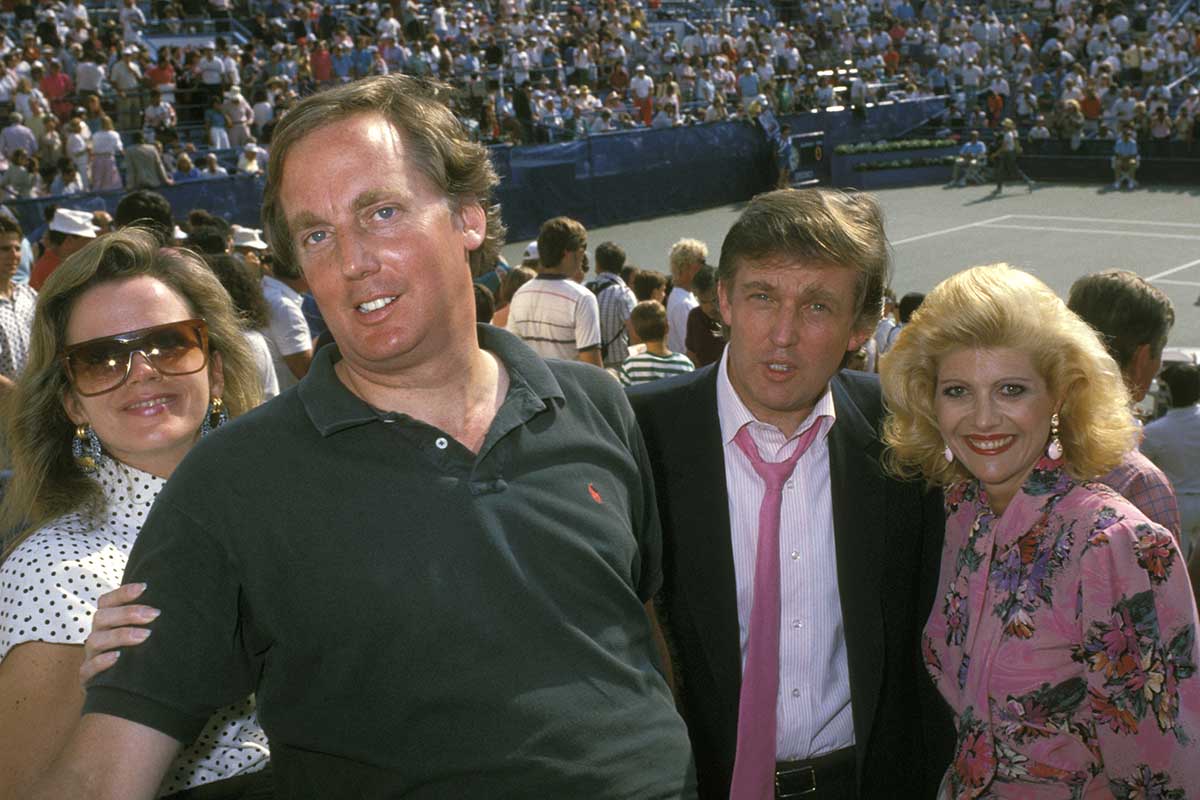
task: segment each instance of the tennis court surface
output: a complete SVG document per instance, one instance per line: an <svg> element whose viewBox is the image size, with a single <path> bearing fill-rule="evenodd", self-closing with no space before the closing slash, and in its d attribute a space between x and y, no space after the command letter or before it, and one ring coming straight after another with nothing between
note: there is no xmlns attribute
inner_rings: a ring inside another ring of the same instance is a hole
<svg viewBox="0 0 1200 800"><path fill-rule="evenodd" d="M1145 187L1133 192L1118 192L1090 185L1039 184L1032 194L1019 184L1010 184L1002 195L993 195L991 186L950 189L927 187L882 190L876 193L885 209L888 233L894 249L893 286L898 295L911 291L927 291L943 278L970 266L1004 261L1033 272L1064 297L1072 282L1083 274L1113 267L1135 271L1162 289L1175 305L1177 320L1168 346L1200 348L1200 307L1193 305L1200 296L1200 187ZM642 268L667 272L667 253L672 242L686 236L708 242L711 263L716 263L722 238L742 207L736 205L588 231L590 248L610 239L624 247L631 262ZM519 263L525 241L508 245L503 251L510 263Z"/></svg>

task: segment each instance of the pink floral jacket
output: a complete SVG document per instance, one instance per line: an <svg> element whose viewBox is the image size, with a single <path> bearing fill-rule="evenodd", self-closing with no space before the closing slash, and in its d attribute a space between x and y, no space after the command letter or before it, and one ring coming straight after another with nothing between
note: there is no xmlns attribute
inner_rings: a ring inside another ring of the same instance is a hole
<svg viewBox="0 0 1200 800"><path fill-rule="evenodd" d="M923 638L926 666L956 715L958 748L946 779L950 798L1153 798L1167 800L1200 797L1200 687L1197 612L1180 551L1170 533L1156 525L1105 485L1072 481L1059 461L1041 460L1000 518L994 517L981 484L972 479L947 489L947 520L938 596Z"/></svg>

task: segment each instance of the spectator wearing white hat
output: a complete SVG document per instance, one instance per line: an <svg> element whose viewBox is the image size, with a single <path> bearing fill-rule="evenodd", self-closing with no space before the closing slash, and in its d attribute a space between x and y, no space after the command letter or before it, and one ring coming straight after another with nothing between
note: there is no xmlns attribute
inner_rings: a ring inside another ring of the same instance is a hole
<svg viewBox="0 0 1200 800"><path fill-rule="evenodd" d="M522 261L521 266L525 266L537 269L540 263L537 239L529 242L523 252Z"/></svg>
<svg viewBox="0 0 1200 800"><path fill-rule="evenodd" d="M141 122L142 108L142 101L140 93L143 77L141 69L135 60L139 50L132 44L123 49L121 59L111 68L110 83L117 94L117 123L119 128L123 130L138 128Z"/></svg>
<svg viewBox="0 0 1200 800"><path fill-rule="evenodd" d="M253 110L237 86L233 86L225 92L222 108L230 123L228 135L231 146L237 148L246 144L252 137L250 125L254 118Z"/></svg>
<svg viewBox="0 0 1200 800"><path fill-rule="evenodd" d="M216 54L214 42L206 42L203 48L203 53L196 66L200 76L200 81L208 97L220 100L223 86L227 76L223 59Z"/></svg>
<svg viewBox="0 0 1200 800"><path fill-rule="evenodd" d="M256 273L261 277L263 271L261 256L268 249L268 245L261 237L261 229L249 228L234 224L231 228L233 235L232 247L233 253L254 269Z"/></svg>
<svg viewBox="0 0 1200 800"><path fill-rule="evenodd" d="M638 64L634 74L629 83L632 100L639 113L641 124L649 126L652 120L653 110L654 80L646 74L645 65Z"/></svg>
<svg viewBox="0 0 1200 800"><path fill-rule="evenodd" d="M247 142L242 148L238 158L237 173L243 175L256 175L260 174L262 170L259 158L259 147L253 142Z"/></svg>
<svg viewBox="0 0 1200 800"><path fill-rule="evenodd" d="M45 281L61 262L97 237L98 230L93 223L91 211L60 208L55 211L45 238L46 250L34 264L31 272L29 285L36 290L40 290Z"/></svg>

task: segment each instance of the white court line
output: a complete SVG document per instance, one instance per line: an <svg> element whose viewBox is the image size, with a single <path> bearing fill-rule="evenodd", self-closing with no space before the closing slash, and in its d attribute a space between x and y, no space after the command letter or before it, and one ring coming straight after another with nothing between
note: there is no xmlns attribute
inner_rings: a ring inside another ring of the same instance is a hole
<svg viewBox="0 0 1200 800"><path fill-rule="evenodd" d="M1121 231L1059 227L1055 226L1030 226L980 223L980 227L986 227L990 229L1007 229L1033 231L1119 235L1154 238L1177 239L1200 241L1200 234L1195 235Z"/></svg>
<svg viewBox="0 0 1200 800"><path fill-rule="evenodd" d="M1200 282L1190 281L1168 280L1170 279L1164 280L1160 279L1153 282L1163 284L1196 287L1200 287Z"/></svg>
<svg viewBox="0 0 1200 800"><path fill-rule="evenodd" d="M895 246L942 235L1003 221L1012 217L1012 215L1001 216L968 224L935 231L891 242L894 247Z"/></svg>
<svg viewBox="0 0 1200 800"><path fill-rule="evenodd" d="M1149 281L1157 281L1167 276L1200 264L1200 259L1198 259L1167 270L1146 279Z"/></svg>
<svg viewBox="0 0 1200 800"><path fill-rule="evenodd" d="M1192 228L1200 228L1200 223L1162 222L1158 221L1100 218L1063 216L1013 214L1011 218L1032 219L1042 219L1063 221L1096 222L1136 225L1150 225Z"/></svg>

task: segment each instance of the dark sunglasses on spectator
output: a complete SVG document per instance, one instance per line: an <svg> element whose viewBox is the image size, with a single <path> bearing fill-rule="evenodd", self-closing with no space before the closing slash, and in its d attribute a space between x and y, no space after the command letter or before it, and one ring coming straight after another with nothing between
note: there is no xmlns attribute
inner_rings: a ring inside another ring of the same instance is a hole
<svg viewBox="0 0 1200 800"><path fill-rule="evenodd" d="M89 397L111 392L125 383L132 371L133 353L139 353L160 375L173 376L193 374L205 368L208 362L208 333L206 323L200 319L190 319L98 338L67 346L62 351L61 358L68 376L77 393Z"/></svg>

